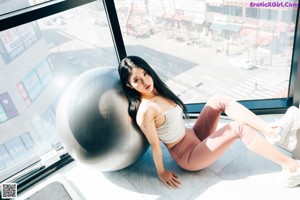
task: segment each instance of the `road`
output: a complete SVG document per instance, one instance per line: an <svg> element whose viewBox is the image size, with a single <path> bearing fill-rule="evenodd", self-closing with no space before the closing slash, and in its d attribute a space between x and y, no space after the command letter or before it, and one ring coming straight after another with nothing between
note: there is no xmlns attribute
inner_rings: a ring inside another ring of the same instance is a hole
<svg viewBox="0 0 300 200"><path fill-rule="evenodd" d="M124 34L124 41L128 55L137 55L142 57L151 64L161 77L178 96L186 103L193 103L204 102L211 96L215 94L227 94L238 100L251 99L261 99L278 97L282 97L287 94L287 89L289 81L290 68L286 66L278 67L256 68L249 70L231 65L228 61L233 56L227 56L222 53L216 53L217 47L195 47L176 41L167 39L164 32L159 32L144 38L137 38ZM76 17L65 19L65 24L59 25L44 26L45 37L48 42L55 43L56 49L59 47L59 52L51 52L54 54L60 54L64 54L65 60L59 63L64 66L72 64L74 71L74 66L80 68L77 73L81 72L95 66L117 66L117 62L108 26L101 26L95 23L87 16L85 17Z"/></svg>

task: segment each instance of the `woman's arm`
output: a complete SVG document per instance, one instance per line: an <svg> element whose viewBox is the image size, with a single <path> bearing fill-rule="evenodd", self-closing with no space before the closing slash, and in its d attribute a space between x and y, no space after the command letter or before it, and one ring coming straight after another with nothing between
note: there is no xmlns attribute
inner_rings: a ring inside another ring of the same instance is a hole
<svg viewBox="0 0 300 200"><path fill-rule="evenodd" d="M151 147L153 159L156 167L157 173L160 174L164 172L165 170L163 162L162 154L162 150L160 145L160 141L157 134L155 127L154 122L152 122L145 127L141 127L141 129L146 137Z"/></svg>
<svg viewBox="0 0 300 200"><path fill-rule="evenodd" d="M164 166L163 161L162 151L159 138L156 130L154 120L153 122L154 116L150 111L148 112L138 113L137 118L137 122L148 141L151 147L153 159L155 164L158 175L162 182L168 187L170 186L174 188L178 188L180 184L180 183L177 176L173 173L165 170ZM142 125L145 124L147 125Z"/></svg>

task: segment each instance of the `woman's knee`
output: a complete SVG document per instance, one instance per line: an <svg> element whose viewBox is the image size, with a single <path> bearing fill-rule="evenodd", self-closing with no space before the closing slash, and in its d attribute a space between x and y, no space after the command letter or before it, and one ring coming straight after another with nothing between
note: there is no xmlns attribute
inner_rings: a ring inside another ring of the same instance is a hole
<svg viewBox="0 0 300 200"><path fill-rule="evenodd" d="M232 121L234 122L230 122L229 125L238 138L242 138L245 130L247 127L247 125L242 122L238 121Z"/></svg>
<svg viewBox="0 0 300 200"><path fill-rule="evenodd" d="M215 109L218 109L222 111L225 111L229 104L232 100L229 96L225 95L216 95L212 96L207 102L206 105L208 105Z"/></svg>
<svg viewBox="0 0 300 200"><path fill-rule="evenodd" d="M231 127L235 134L237 138L241 139L244 144L247 145L253 140L256 135L257 135L255 130L249 126L242 122L238 121L234 121L229 124L230 128Z"/></svg>

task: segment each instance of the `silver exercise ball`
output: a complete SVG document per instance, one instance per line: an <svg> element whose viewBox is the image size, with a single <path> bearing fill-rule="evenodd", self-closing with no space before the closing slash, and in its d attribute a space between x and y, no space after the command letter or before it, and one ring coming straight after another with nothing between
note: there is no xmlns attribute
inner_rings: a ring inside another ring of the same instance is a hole
<svg viewBox="0 0 300 200"><path fill-rule="evenodd" d="M145 137L133 123L128 113L128 100L123 92L117 69L118 68L102 67L100 68L95 68L83 73L76 78L67 86L59 100L56 112L56 121L57 131L63 145L74 160L82 164L104 171L112 171L124 168L134 163L147 149L149 145Z"/></svg>

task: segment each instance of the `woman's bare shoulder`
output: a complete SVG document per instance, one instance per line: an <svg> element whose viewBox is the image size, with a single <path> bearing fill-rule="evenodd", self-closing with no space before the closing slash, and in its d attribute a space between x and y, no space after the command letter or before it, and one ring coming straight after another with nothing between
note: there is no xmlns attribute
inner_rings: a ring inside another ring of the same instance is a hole
<svg viewBox="0 0 300 200"><path fill-rule="evenodd" d="M140 115L141 115L141 116L154 114L156 109L155 107L157 107L151 102L142 102L139 107L137 114L137 116Z"/></svg>
<svg viewBox="0 0 300 200"><path fill-rule="evenodd" d="M146 122L148 122L154 119L156 111L156 108L154 104L150 102L142 102L140 105L138 110L136 120L137 118L137 122L139 125L143 125Z"/></svg>

